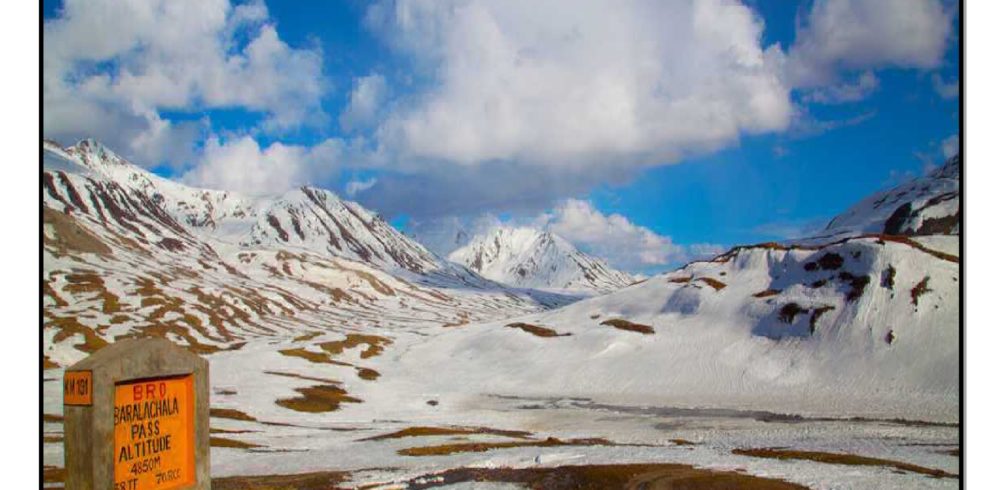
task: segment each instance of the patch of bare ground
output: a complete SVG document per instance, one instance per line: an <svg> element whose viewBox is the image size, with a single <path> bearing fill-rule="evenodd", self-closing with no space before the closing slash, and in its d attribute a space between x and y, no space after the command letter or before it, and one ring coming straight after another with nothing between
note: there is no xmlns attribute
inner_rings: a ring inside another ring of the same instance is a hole
<svg viewBox="0 0 990 490"><path fill-rule="evenodd" d="M352 367L357 371L357 375L362 379L372 381L380 377L380 373L373 369L358 366L348 363L334 360L329 353L308 351L304 348L282 349L278 352L286 356L303 358L310 362ZM374 336L354 335L358 339L350 341L354 345L368 344L369 345L361 354L362 358L371 357L380 353L382 349L380 345L386 345L392 342L388 339ZM334 353L338 353L344 351L342 346L349 342L345 341L321 343L320 347ZM376 341L369 339L381 339ZM380 342L379 344L373 342Z"/></svg>
<svg viewBox="0 0 990 490"><path fill-rule="evenodd" d="M668 282L675 283L687 283L691 281L693 277L689 276L684 276L682 277L672 277L668 279Z"/></svg>
<svg viewBox="0 0 990 490"><path fill-rule="evenodd" d="M293 342L305 342L311 340L316 337L322 334L323 332L314 331L298 336L293 339Z"/></svg>
<svg viewBox="0 0 990 490"><path fill-rule="evenodd" d="M45 226L51 227L54 236L49 236L48 232L43 234L44 245L58 255L64 255L69 252L86 253L92 253L102 255L112 255L111 249L97 237L78 224L75 219L66 214L45 206L43 210L43 222Z"/></svg>
<svg viewBox="0 0 990 490"><path fill-rule="evenodd" d="M130 338L138 338L149 337L168 338L169 333L184 340L187 344L178 346L182 348L199 355L211 354L219 351L228 350L235 350L243 346L243 344L235 344L225 349L214 345L201 343L196 337L191 334L188 328L173 321L165 323L154 323L150 325L136 326L132 332L124 335L116 336L115 340Z"/></svg>
<svg viewBox="0 0 990 490"><path fill-rule="evenodd" d="M673 439L669 439L669 442L675 445L680 446L694 446L698 444L695 442L684 439L675 438Z"/></svg>
<svg viewBox="0 0 990 490"><path fill-rule="evenodd" d="M520 329L533 335L539 337L560 337L573 335L570 333L561 334L552 329L535 325L519 322L506 325L506 328L511 328Z"/></svg>
<svg viewBox="0 0 990 490"><path fill-rule="evenodd" d="M340 488L338 485L349 480L349 473L343 472L318 472L294 475L239 476L232 477L213 478L211 483L213 490L335 490Z"/></svg>
<svg viewBox="0 0 990 490"><path fill-rule="evenodd" d="M346 391L338 386L330 385L318 385L309 387L293 389L303 396L298 397L281 399L276 400L276 404L284 408L301 412L314 413L334 411L339 409L341 403L361 403L360 399L348 396Z"/></svg>
<svg viewBox="0 0 990 490"><path fill-rule="evenodd" d="M338 268L345 271L354 273L355 274L366 282L379 293L386 296L395 296L395 290L377 278L377 277L370 273L356 269L344 267L335 262L334 265Z"/></svg>
<svg viewBox="0 0 990 490"><path fill-rule="evenodd" d="M121 309L118 296L108 291L105 286L102 278L94 272L90 271L73 272L65 276L67 283L62 291L76 295L87 293L92 293L94 298L102 301L102 312L106 314L113 314L119 312Z"/></svg>
<svg viewBox="0 0 990 490"><path fill-rule="evenodd" d="M769 288L757 293L751 295L755 298L761 298L770 297L778 295L781 291L778 289Z"/></svg>
<svg viewBox="0 0 990 490"><path fill-rule="evenodd" d="M226 408L216 408L210 407L210 418L221 418L244 421L254 422L258 420L255 417L251 416L246 413L239 410Z"/></svg>
<svg viewBox="0 0 990 490"><path fill-rule="evenodd" d="M527 431L507 430L496 429L484 427L441 427L416 426L403 429L398 431L362 439L358 441L371 441L412 437L440 436L461 435L488 434L515 438L526 439L530 438L533 434Z"/></svg>
<svg viewBox="0 0 990 490"><path fill-rule="evenodd" d="M308 351L304 348L294 348L279 350L280 354L291 357L298 357L306 360L312 363L318 363L342 365L350 365L332 359L331 356L325 353Z"/></svg>
<svg viewBox="0 0 990 490"><path fill-rule="evenodd" d="M306 285L331 297L334 302L344 302L357 303L357 301L350 295L342 289L333 287L326 286L320 283L313 281L309 281L298 278L295 281Z"/></svg>
<svg viewBox="0 0 990 490"><path fill-rule="evenodd" d="M92 353L107 345L108 342L95 333L93 329L81 323L73 316L60 317L46 310L44 314L46 318L45 328L55 328L60 331L53 337L52 343L58 343L70 338L74 335L79 334L83 336L83 343L74 345L76 349L86 353Z"/></svg>
<svg viewBox="0 0 990 490"><path fill-rule="evenodd" d="M795 303L791 302L784 305L778 312L778 319L782 322L792 324L795 318L799 314L803 314L808 313L808 310Z"/></svg>
<svg viewBox="0 0 990 490"><path fill-rule="evenodd" d="M823 313L836 309L832 305L827 305L811 309L811 315L809 321L809 329L811 333L814 333L816 328L817 322Z"/></svg>
<svg viewBox="0 0 990 490"><path fill-rule="evenodd" d="M530 489L550 490L593 489L620 489L653 490L681 489L685 490L706 489L754 489L785 490L802 489L806 487L780 480L747 475L736 472L702 469L680 464L616 464L609 465L567 466L523 468L459 468L432 475L425 475L407 483L408 490L422 490L460 483L481 482L515 483Z"/></svg>
<svg viewBox="0 0 990 490"><path fill-rule="evenodd" d="M52 281L49 279L43 279L42 283L43 291L43 295L51 299L53 306L58 307L64 307L69 305L55 290L52 286Z"/></svg>
<svg viewBox="0 0 990 490"><path fill-rule="evenodd" d="M442 327L446 328L463 326L468 324L470 321L469 315L462 312L458 312L457 315L458 319L456 322L448 323L443 324Z"/></svg>
<svg viewBox="0 0 990 490"><path fill-rule="evenodd" d="M881 278L881 286L882 286L888 289L893 289L895 282L896 270L892 265L888 265L886 269L883 272Z"/></svg>
<svg viewBox="0 0 990 490"><path fill-rule="evenodd" d="M58 369L59 365L53 361L47 355L43 355L42 364L43 370Z"/></svg>
<svg viewBox="0 0 990 490"><path fill-rule="evenodd" d="M60 488L65 480L65 469L63 468L46 465L43 468L43 484L50 485L54 488Z"/></svg>
<svg viewBox="0 0 990 490"><path fill-rule="evenodd" d="M357 373L359 378L370 381L374 381L382 375L378 371L368 368L358 368Z"/></svg>
<svg viewBox="0 0 990 490"><path fill-rule="evenodd" d="M958 478L958 475L952 474L939 469L934 469L897 461L878 458L860 456L855 454L833 453L814 451L805 451L770 448L756 448L752 449L733 449L732 454L763 458L769 458L783 460L806 460L829 464L860 466L875 466L884 467L931 476L937 478Z"/></svg>
<svg viewBox="0 0 990 490"><path fill-rule="evenodd" d="M275 375L279 376L288 377L304 380L313 381L330 384L339 384L339 381L323 378L307 376L294 373L283 372L277 371L264 371L265 374Z"/></svg>
<svg viewBox="0 0 990 490"><path fill-rule="evenodd" d="M850 289L846 294L846 301L854 301L859 299L862 295L866 286L870 281L870 277L867 275L859 276L843 271L838 276L840 280L849 284Z"/></svg>
<svg viewBox="0 0 990 490"><path fill-rule="evenodd" d="M611 319L601 322L600 325L611 326L618 329L645 334L654 334L655 332L654 328L650 326L631 322L616 317L615 319Z"/></svg>
<svg viewBox="0 0 990 490"><path fill-rule="evenodd" d="M209 432L211 434L236 434L251 433L255 433L258 431L250 430L233 430L210 427Z"/></svg>
<svg viewBox="0 0 990 490"><path fill-rule="evenodd" d="M796 303L791 302L784 305L778 312L778 319L782 322L789 324L793 324L795 319L798 315L810 313L809 324L809 332L814 334L818 321L824 313L836 309L832 306L828 305L812 308L806 308L802 307Z"/></svg>
<svg viewBox="0 0 990 490"><path fill-rule="evenodd" d="M719 291L726 287L726 284L720 281L713 278L705 277L695 278L695 280L703 282L711 287L717 291Z"/></svg>
<svg viewBox="0 0 990 490"><path fill-rule="evenodd" d="M325 342L318 344L320 348L332 355L340 355L344 350L357 347L361 345L366 345L366 347L359 356L363 359L374 357L378 355L384 350L384 346L390 345L393 342L387 338L379 336L362 334L348 334L344 340L339 341Z"/></svg>
<svg viewBox="0 0 990 490"><path fill-rule="evenodd" d="M264 446L226 438L211 436L210 439L210 447L226 448L245 449L259 448Z"/></svg>
<svg viewBox="0 0 990 490"><path fill-rule="evenodd" d="M501 449L521 447L547 447L570 446L611 446L615 444L606 439L596 438L563 440L551 437L543 440L509 441L501 442L469 442L407 448L399 450L398 454L405 456L443 456L457 453L470 452L484 452L495 449Z"/></svg>
<svg viewBox="0 0 990 490"><path fill-rule="evenodd" d="M351 367L356 369L358 377L362 379L372 381L381 376L379 372L369 368L359 367L349 363L334 360L329 354L325 353L308 351L304 348L294 348L292 349L285 349L278 351L283 355L293 357L299 357L313 363L320 363Z"/></svg>
<svg viewBox="0 0 990 490"><path fill-rule="evenodd" d="M928 283L931 277L926 276L923 280L916 284L911 290L911 294L912 304L918 307L918 299L923 295L927 293L933 291L928 287Z"/></svg>

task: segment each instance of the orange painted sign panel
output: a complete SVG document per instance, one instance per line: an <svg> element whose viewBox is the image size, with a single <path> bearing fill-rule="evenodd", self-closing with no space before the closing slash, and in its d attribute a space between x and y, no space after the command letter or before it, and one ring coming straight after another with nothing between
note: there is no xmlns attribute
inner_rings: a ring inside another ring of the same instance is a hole
<svg viewBox="0 0 990 490"><path fill-rule="evenodd" d="M92 371L67 371L64 373L63 386L63 401L64 405L88 406L92 404Z"/></svg>
<svg viewBox="0 0 990 490"><path fill-rule="evenodd" d="M194 424L195 398L192 375L150 379L120 383L115 386L114 409L114 490L163 490L184 488L195 483Z"/></svg>

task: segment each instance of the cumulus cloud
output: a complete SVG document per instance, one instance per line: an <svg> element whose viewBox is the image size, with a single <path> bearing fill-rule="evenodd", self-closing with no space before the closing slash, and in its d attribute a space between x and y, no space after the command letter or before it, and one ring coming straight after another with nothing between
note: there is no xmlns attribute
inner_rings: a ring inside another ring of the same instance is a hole
<svg viewBox="0 0 990 490"><path fill-rule="evenodd" d="M953 99L959 97L959 84L958 80L944 80L941 75L936 73L932 77L933 86L937 94L944 99Z"/></svg>
<svg viewBox="0 0 990 490"><path fill-rule="evenodd" d="M312 148L278 143L262 148L255 139L248 135L224 142L212 136L206 143L201 162L182 176L182 181L193 186L235 191L253 195L260 195L280 193L312 181L314 176L331 170L343 151L343 144L338 140L329 140Z"/></svg>
<svg viewBox="0 0 990 490"><path fill-rule="evenodd" d="M345 193L348 197L352 197L373 187L377 182L377 178L371 178L366 180L350 180L345 186Z"/></svg>
<svg viewBox="0 0 990 490"><path fill-rule="evenodd" d="M472 218L452 215L427 220L411 219L406 225L404 232L436 254L443 257L449 256L451 252L468 244L472 238L485 233L494 227L507 224L490 213L486 213Z"/></svg>
<svg viewBox="0 0 990 490"><path fill-rule="evenodd" d="M633 222L619 213L604 214L588 200L564 199L545 212L532 216L497 217L489 212L470 217L464 216L446 216L424 220L410 220L406 226L406 233L439 255L445 256L469 243L472 238L486 233L495 227L530 227L547 230L556 234L573 244L581 251L606 260L611 266L632 273L653 273L673 265L678 265L690 260L708 258L723 252L725 248L721 245L704 243L682 245L674 243L672 239Z"/></svg>
<svg viewBox="0 0 990 490"><path fill-rule="evenodd" d="M736 0L577 2L571 0L482 2L470 0L438 3L396 0L377 3L368 13L368 22L401 52L411 56L429 82L425 91L403 99L377 130L380 143L404 159L418 158L472 165L488 161L517 161L532 165L568 167L611 164L618 160L646 165L674 162L686 153L715 150L735 142L741 135L783 130L790 118L789 92L779 79L781 54L778 47L761 48L763 21L749 7Z"/></svg>
<svg viewBox="0 0 990 490"><path fill-rule="evenodd" d="M263 2L253 2L232 7L227 0L66 0L56 17L44 23L43 79L44 135L68 141L89 135L101 139L138 161L151 166L175 158L163 150L174 147L190 149L202 136L202 126L175 124L161 117L161 111L196 111L215 108L241 108L265 114L264 128L274 130L295 127L320 114L319 101L327 85L322 74L322 54L317 49L293 49L280 39Z"/></svg>
<svg viewBox="0 0 990 490"><path fill-rule="evenodd" d="M790 135L794 138L803 138L815 136L832 130L860 125L876 116L877 112L873 110L848 117L840 119L819 119L805 109L796 112L795 120L792 123Z"/></svg>
<svg viewBox="0 0 990 490"><path fill-rule="evenodd" d="M638 270L667 264L685 257L685 248L674 244L670 237L660 235L647 228L634 224L624 216L615 213L606 215L594 207L589 201L570 199L557 206L550 214L543 217L547 229L570 241L583 250L604 258L612 265L627 270Z"/></svg>
<svg viewBox="0 0 990 490"><path fill-rule="evenodd" d="M941 144L942 156L946 159L953 157L959 153L959 138L958 134L954 134L942 140Z"/></svg>
<svg viewBox="0 0 990 490"><path fill-rule="evenodd" d="M387 88L386 79L381 74L372 74L367 76L355 79L354 86L349 95L347 105L339 119L342 129L348 132L368 128L376 122L379 111L387 95Z"/></svg>
<svg viewBox="0 0 990 490"><path fill-rule="evenodd" d="M859 71L891 66L895 67L929 69L936 68L942 60L951 33L952 11L939 0L816 0L808 16L799 24L795 41L787 55L787 81L794 87L814 87L835 84L843 70Z"/></svg>
<svg viewBox="0 0 990 490"><path fill-rule="evenodd" d="M817 103L826 104L834 104L854 102L859 101L864 99L875 91L879 85L879 81L871 70L861 74L856 81L823 87L815 89L805 96L803 100Z"/></svg>

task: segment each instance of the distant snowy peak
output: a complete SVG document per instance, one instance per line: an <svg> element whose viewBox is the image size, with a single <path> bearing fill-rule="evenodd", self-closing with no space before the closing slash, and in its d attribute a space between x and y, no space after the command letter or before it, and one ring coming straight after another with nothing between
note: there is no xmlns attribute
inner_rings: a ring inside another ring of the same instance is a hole
<svg viewBox="0 0 990 490"><path fill-rule="evenodd" d="M452 261L463 265L489 279L520 287L558 289L604 293L630 285L634 280L630 275L610 268L604 261L581 252L563 238L550 232L528 227L503 227L494 228L474 238L465 246L451 253L448 258Z"/></svg>
<svg viewBox="0 0 990 490"><path fill-rule="evenodd" d="M864 199L842 214L833 219L824 230L827 235L867 233L880 233L896 235L957 235L959 231L959 172L960 160L958 155L951 158L938 168L926 175L886 191L879 192Z"/></svg>

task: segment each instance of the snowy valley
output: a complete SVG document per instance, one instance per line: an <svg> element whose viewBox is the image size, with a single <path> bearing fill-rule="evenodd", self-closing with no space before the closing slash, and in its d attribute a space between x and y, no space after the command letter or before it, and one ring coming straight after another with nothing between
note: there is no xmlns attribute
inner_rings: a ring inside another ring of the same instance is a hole
<svg viewBox="0 0 990 490"><path fill-rule="evenodd" d="M163 336L209 359L211 367L212 463L215 477L310 474L344 488L429 488L479 480L462 470L527 469L596 464L677 464L748 478L765 478L814 487L957 487L959 430L959 158L953 158L928 175L863 199L808 239L738 246L724 253L639 282L549 232L532 228L493 228L445 257L437 256L362 206L311 186L264 198L190 187L143 171L92 139L70 147L44 141L42 169L44 322L43 326L45 466L55 475L61 466L61 370L113 341L134 336ZM843 463L813 460L812 453L856 455ZM494 488L517 488L520 481L486 474ZM766 448L793 450L789 458Z"/></svg>

